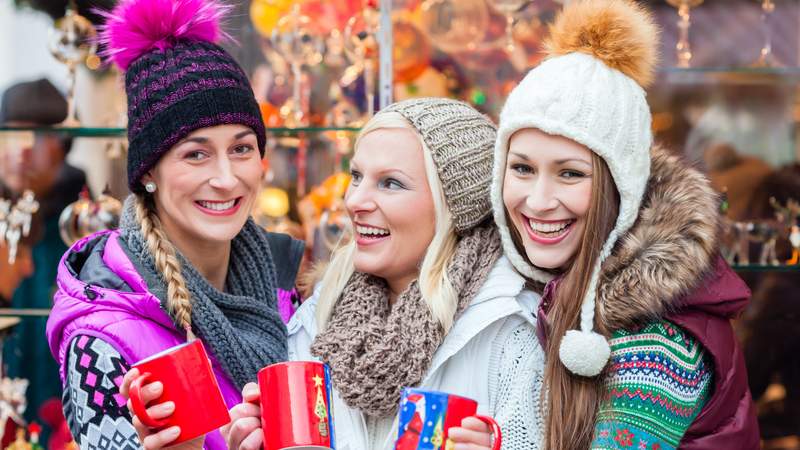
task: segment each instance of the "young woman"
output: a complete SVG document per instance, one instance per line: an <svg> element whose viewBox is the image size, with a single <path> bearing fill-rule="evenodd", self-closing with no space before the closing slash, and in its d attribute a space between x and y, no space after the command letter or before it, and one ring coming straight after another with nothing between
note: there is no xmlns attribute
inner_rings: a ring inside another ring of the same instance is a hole
<svg viewBox="0 0 800 450"><path fill-rule="evenodd" d="M503 427L504 443L518 442L518 448L533 448L539 420L534 395L544 358L536 340L531 312L540 297L524 288L524 280L503 256L497 228L492 224L489 191L491 176L491 151L496 133L492 123L466 104L446 99L415 99L395 104L377 114L361 131L351 163L352 180L344 201L354 227L355 238L336 251L315 293L300 308L288 325L290 360L324 360L332 369L337 450L373 450L393 448L397 431L396 414L402 388L408 386L448 392L477 399L481 413L493 414ZM232 409L233 424L224 429L230 449L260 449L261 437L257 386L250 384L243 391L245 402ZM453 432L470 432L459 428Z"/></svg>
<svg viewBox="0 0 800 450"><path fill-rule="evenodd" d="M203 0L134 0L121 3L109 17L104 34L112 58L126 73L126 86L129 103L129 131L128 178L132 195L126 200L119 231L97 233L77 242L64 256L60 264L53 310L47 324L51 351L61 365L65 413L73 435L82 449L161 448L179 435L177 426L152 434L126 409L127 386L137 375L130 364L197 336L209 351L217 380L229 408L241 401L240 390L263 366L287 359L286 329L276 308L276 288L291 286L302 252L302 243L285 236L268 234L248 218L263 179L261 161L265 148L265 128L245 74L224 50L213 42L220 33L217 23L221 9ZM205 449L223 449L226 445L217 431L205 437ZM145 389L147 398L157 399L163 387L154 382ZM167 416L175 405L165 404L151 408L154 416ZM203 439L186 445L199 448ZM280 254L270 249L285 248Z"/></svg>
<svg viewBox="0 0 800 450"><path fill-rule="evenodd" d="M568 4L552 26L548 60L530 72L509 97L501 115L495 158L493 203L506 254L518 271L534 282L547 283L537 317L539 338L546 352L543 447L550 450L627 448L662 449L759 448L759 437L741 353L728 319L744 308L750 291L717 254L717 197L703 176L652 144L651 119L643 87L651 81L658 33L648 13L632 2L620 0L584 0ZM483 448L488 437L482 424L476 424L469 442Z"/></svg>

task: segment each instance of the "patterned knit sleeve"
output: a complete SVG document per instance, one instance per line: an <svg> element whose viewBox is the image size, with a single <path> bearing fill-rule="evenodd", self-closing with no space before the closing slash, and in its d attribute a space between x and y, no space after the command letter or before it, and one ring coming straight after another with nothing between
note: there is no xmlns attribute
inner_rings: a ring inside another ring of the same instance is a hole
<svg viewBox="0 0 800 450"><path fill-rule="evenodd" d="M491 364L497 367L492 378L494 397L492 414L500 426L503 433L503 450L535 450L541 447L541 431L544 427L541 404L541 389L543 381L544 354L537 340L534 329L528 322L517 326L498 343L497 360Z"/></svg>
<svg viewBox="0 0 800 450"><path fill-rule="evenodd" d="M67 366L66 383L63 394L64 413L73 437L82 450L106 449L111 450L139 450L141 446L124 399L118 391L124 375L130 367L113 347L101 339L82 335L72 340L66 362Z"/></svg>
<svg viewBox="0 0 800 450"><path fill-rule="evenodd" d="M607 396L599 409L592 449L624 449L671 450L677 448L683 436L710 396L713 379L713 363L701 344L693 337L670 322L662 321L650 324L635 332L619 331L613 334L611 341L611 362L607 385Z"/></svg>

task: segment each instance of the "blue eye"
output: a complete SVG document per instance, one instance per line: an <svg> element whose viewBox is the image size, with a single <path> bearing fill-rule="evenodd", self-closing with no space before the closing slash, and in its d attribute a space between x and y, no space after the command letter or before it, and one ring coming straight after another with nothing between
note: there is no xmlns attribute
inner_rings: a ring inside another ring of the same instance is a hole
<svg viewBox="0 0 800 450"><path fill-rule="evenodd" d="M510 167L513 171L520 175L526 175L530 174L534 172L533 168L529 165L516 163L517 164L512 164Z"/></svg>
<svg viewBox="0 0 800 450"><path fill-rule="evenodd" d="M350 173L351 180L350 184L354 186L357 186L360 182L362 177L361 173L355 170L351 170Z"/></svg>
<svg viewBox="0 0 800 450"><path fill-rule="evenodd" d="M381 180L378 187L392 190L406 189L402 183L395 179L391 178L386 178L388 179Z"/></svg>

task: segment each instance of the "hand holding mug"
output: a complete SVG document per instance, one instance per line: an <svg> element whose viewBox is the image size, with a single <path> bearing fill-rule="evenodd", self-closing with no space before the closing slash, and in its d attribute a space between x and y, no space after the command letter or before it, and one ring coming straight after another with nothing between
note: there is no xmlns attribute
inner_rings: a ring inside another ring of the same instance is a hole
<svg viewBox="0 0 800 450"><path fill-rule="evenodd" d="M395 445L395 450L459 449L464 450L500 450L502 446L502 435L499 425L492 417L477 415L478 402L468 398L446 393L413 388L405 388L402 394L398 415L398 435Z"/></svg>
<svg viewBox="0 0 800 450"><path fill-rule="evenodd" d="M244 386L242 392L243 402L233 407L230 411L231 423L223 427L220 431L227 444L229 450L260 450L263 445L263 435L261 425L260 389L256 383L249 383Z"/></svg>
<svg viewBox="0 0 800 450"><path fill-rule="evenodd" d="M206 434L216 430L230 422L229 413L212 368L211 362L200 340L194 340L170 348L137 362L127 376L122 391L128 398L128 404L135 417L134 424L143 443L148 450L174 444L188 443L187 448L200 448Z"/></svg>
<svg viewBox="0 0 800 450"><path fill-rule="evenodd" d="M132 407L130 397L130 388L133 383L141 384L141 375L137 368L133 368L125 374L120 389L121 395L127 400L129 409L131 413L133 425L145 450L157 450L165 447L177 439L181 431L178 426L169 427L159 431L154 430L146 426L135 413ZM146 407L150 418L157 420L164 420L171 416L175 409L174 402L169 401ZM163 384L159 382L154 382L140 388L140 396L145 405L149 405L163 394ZM199 450L203 448L204 436L173 447L177 450Z"/></svg>
<svg viewBox="0 0 800 450"><path fill-rule="evenodd" d="M449 431L449 436L454 444L453 450L491 450L493 437L490 425L475 417L471 416L463 419L460 427L452 427Z"/></svg>

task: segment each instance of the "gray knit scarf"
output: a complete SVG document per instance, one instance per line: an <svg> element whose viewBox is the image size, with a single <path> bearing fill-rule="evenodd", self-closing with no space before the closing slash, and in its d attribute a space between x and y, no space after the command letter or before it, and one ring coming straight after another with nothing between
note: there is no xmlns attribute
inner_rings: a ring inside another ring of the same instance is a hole
<svg viewBox="0 0 800 450"><path fill-rule="evenodd" d="M258 372L263 366L287 360L287 330L277 310L277 301L275 269L265 231L249 218L242 230L232 241L229 266L224 293L217 290L178 252L178 257L182 266L182 272L191 296L192 309L191 314L192 328L196 335L201 338L240 390L247 382L256 381ZM126 200L120 223L121 235L129 253L133 256L132 261L146 281L151 292L161 300L162 308L166 311L167 288L142 235L135 213L135 207L132 195Z"/></svg>
<svg viewBox="0 0 800 450"><path fill-rule="evenodd" d="M435 320L421 295L417 281L413 282L399 297L391 309L388 303L388 286L382 278L358 272L352 276L335 306L325 330L318 334L311 348L312 353L327 363L332 371L332 380L341 397L348 405L374 417L385 417L395 413L403 387L417 386L428 371L434 354L444 339L446 334L439 322ZM455 319L465 310L486 280L491 269L503 252L497 229L492 225L472 229L458 242L454 256L446 271L459 297Z"/></svg>

